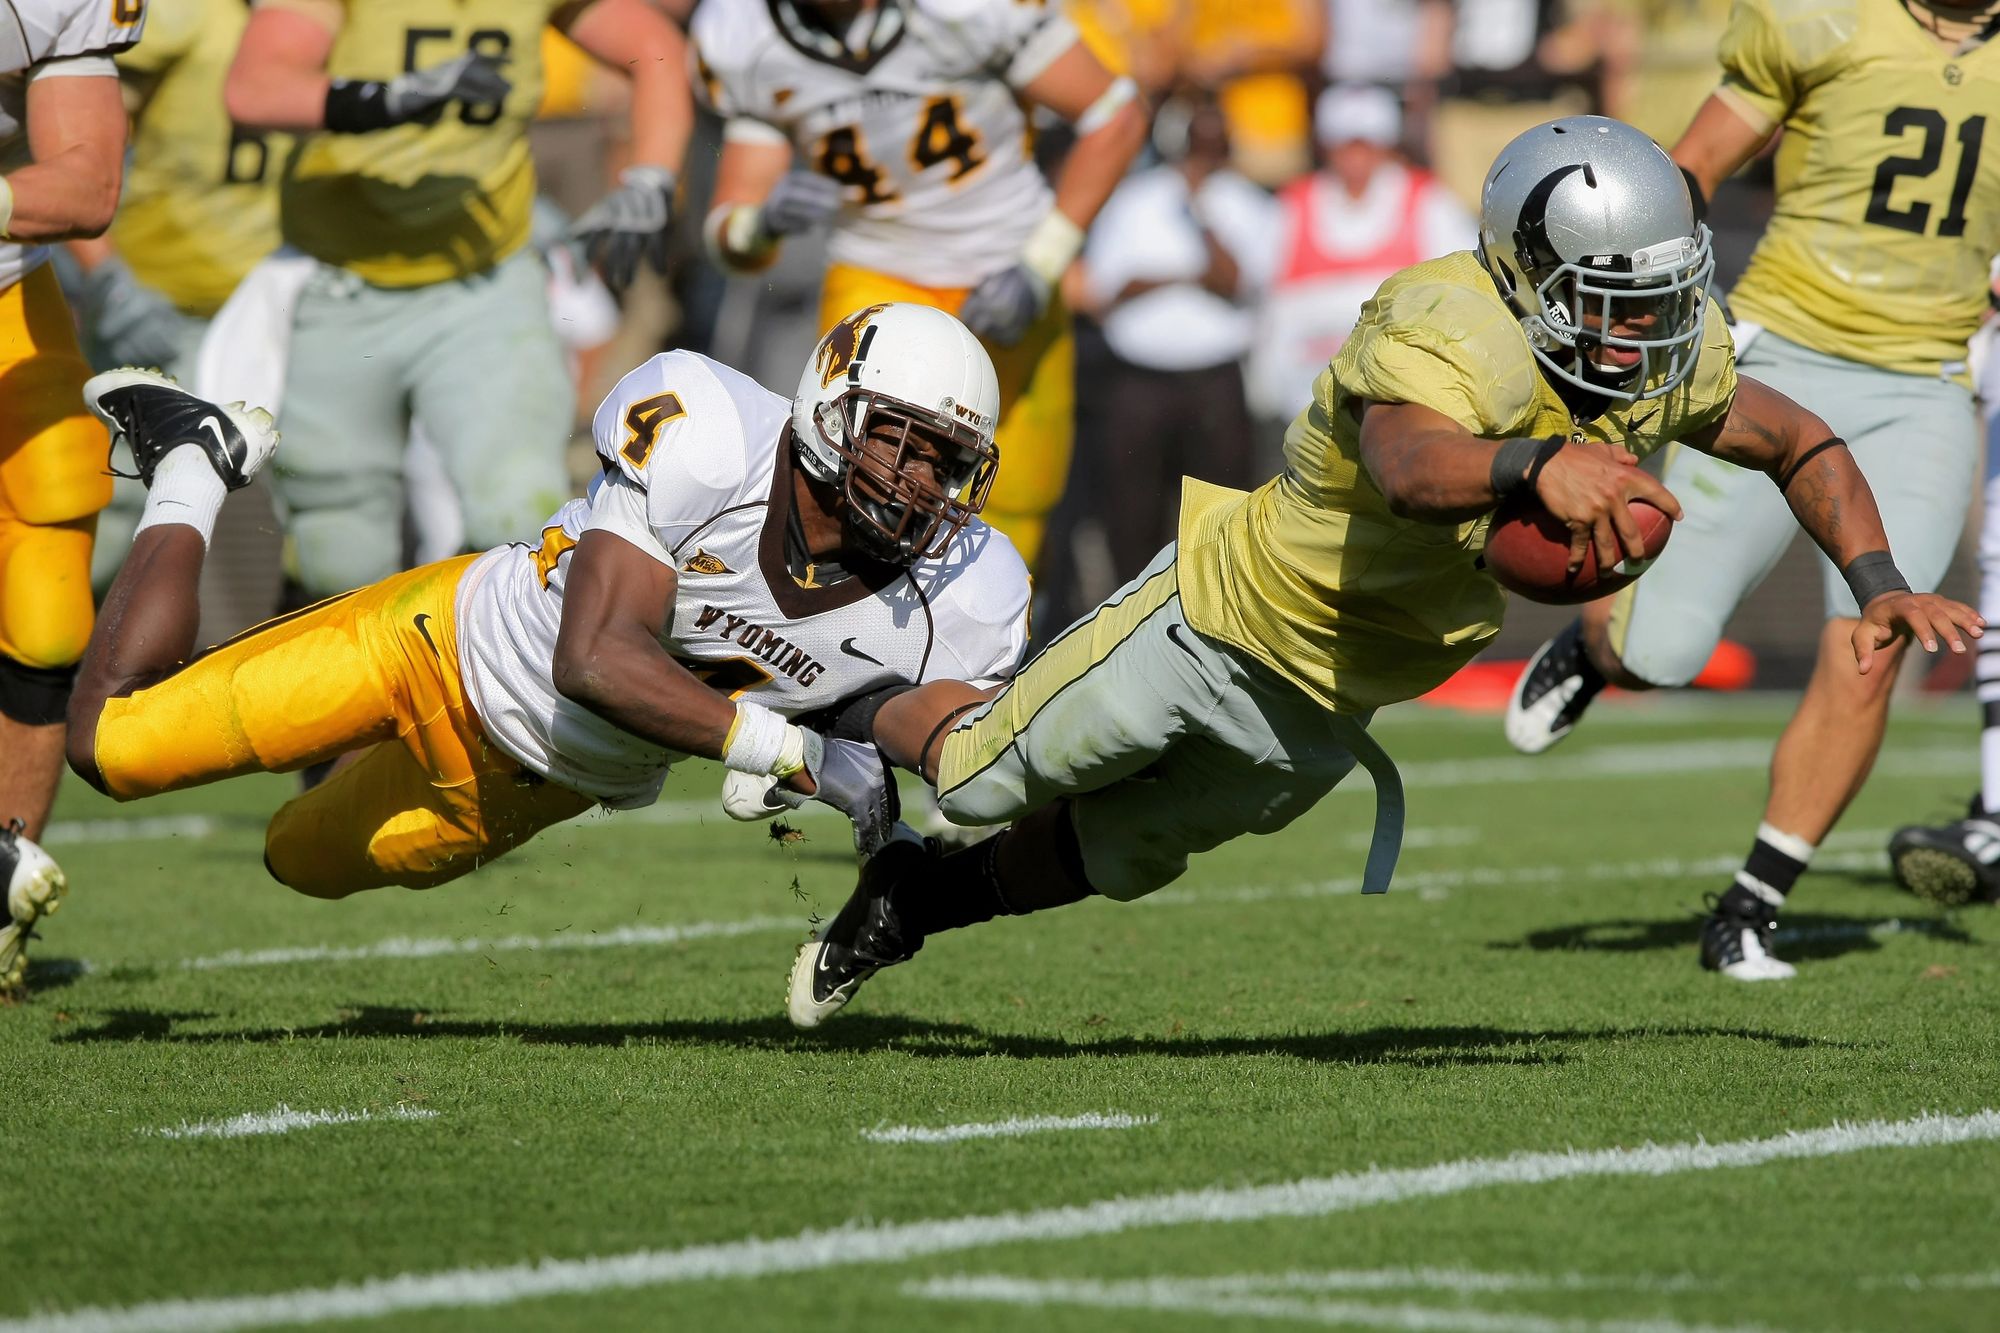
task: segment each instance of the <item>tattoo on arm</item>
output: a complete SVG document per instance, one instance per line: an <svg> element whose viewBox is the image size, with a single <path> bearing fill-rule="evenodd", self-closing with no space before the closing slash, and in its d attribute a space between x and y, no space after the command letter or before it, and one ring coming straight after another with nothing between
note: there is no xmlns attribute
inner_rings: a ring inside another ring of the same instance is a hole
<svg viewBox="0 0 2000 1333"><path fill-rule="evenodd" d="M1843 549L1845 508L1844 493L1851 489L1851 479L1845 475L1854 465L1843 449L1812 460L1793 478L1786 497L1800 524L1830 555Z"/></svg>

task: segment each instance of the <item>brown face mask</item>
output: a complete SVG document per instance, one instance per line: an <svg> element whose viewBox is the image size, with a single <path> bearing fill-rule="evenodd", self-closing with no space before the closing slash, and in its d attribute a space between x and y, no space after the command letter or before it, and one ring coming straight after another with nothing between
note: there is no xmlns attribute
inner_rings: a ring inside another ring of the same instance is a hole
<svg viewBox="0 0 2000 1333"><path fill-rule="evenodd" d="M998 466L998 448L973 428L917 411L901 402L858 389L842 398L839 439L819 425L821 439L844 460L843 494L847 528L862 551L899 566L943 555L959 532L983 508Z"/></svg>

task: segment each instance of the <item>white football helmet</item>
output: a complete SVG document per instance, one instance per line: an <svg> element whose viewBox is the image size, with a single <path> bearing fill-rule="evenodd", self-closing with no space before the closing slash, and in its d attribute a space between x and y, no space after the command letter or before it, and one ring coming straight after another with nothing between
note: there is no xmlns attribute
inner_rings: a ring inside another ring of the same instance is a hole
<svg viewBox="0 0 2000 1333"><path fill-rule="evenodd" d="M897 564L940 555L985 502L1000 460L993 436L999 407L998 379L985 348L958 319L934 308L909 302L866 306L842 319L822 338L804 370L793 404L793 438L800 463L811 476L842 489L849 531L864 551Z"/></svg>
<svg viewBox="0 0 2000 1333"><path fill-rule="evenodd" d="M1497 156L1483 186L1478 254L1504 297L1514 307L1537 359L1552 377L1627 402L1663 396L1687 378L1699 358L1708 282L1714 268L1709 230L1696 219L1682 171L1650 137L1620 121L1594 116L1568 116L1531 128L1509 143Z"/></svg>

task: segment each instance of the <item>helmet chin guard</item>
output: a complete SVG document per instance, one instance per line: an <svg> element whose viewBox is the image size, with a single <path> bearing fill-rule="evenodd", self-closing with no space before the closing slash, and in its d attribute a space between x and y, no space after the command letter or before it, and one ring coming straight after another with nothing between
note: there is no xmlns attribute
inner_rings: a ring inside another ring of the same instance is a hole
<svg viewBox="0 0 2000 1333"><path fill-rule="evenodd" d="M895 303L864 307L839 322L821 340L805 370L792 408L795 456L810 476L839 489L848 536L863 553L899 565L941 556L985 502L999 463L993 432L998 409L998 381L984 348L955 318L929 306Z"/></svg>

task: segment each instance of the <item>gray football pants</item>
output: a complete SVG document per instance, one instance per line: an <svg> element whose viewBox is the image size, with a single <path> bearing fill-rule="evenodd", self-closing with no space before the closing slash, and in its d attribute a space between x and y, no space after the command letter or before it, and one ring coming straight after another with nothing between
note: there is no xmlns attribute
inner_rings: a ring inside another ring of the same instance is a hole
<svg viewBox="0 0 2000 1333"><path fill-rule="evenodd" d="M296 310L272 481L294 548L298 575L308 594L327 596L379 580L400 568L405 497L404 449L414 421L438 453L459 499L470 549L529 539L570 492L563 459L574 410L574 391L550 320L542 261L526 248L485 273L417 288L393 289L369 286L343 270L323 266L307 284Z"/></svg>

